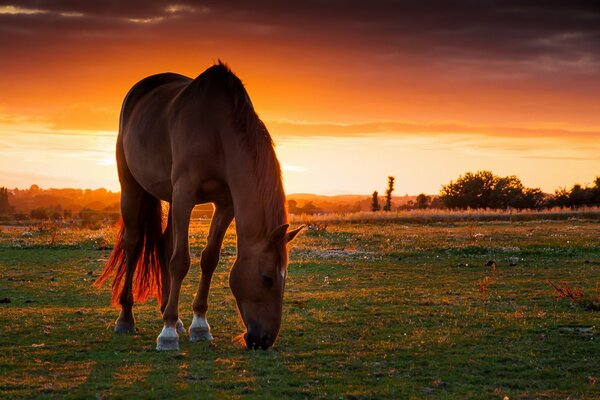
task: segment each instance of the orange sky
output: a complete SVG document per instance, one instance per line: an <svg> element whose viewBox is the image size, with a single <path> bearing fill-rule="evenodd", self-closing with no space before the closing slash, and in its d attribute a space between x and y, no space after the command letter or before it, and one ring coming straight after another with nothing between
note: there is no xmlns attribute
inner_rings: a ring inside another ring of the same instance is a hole
<svg viewBox="0 0 600 400"><path fill-rule="evenodd" d="M464 172L488 168L501 175L516 174L527 184L551 192L559 186L591 182L600 172L600 56L598 30L600 15L595 9L568 7L509 7L500 2L488 2L485 7L466 2L435 2L437 6L420 7L413 2L372 2L329 2L287 3L260 1L250 7L246 3L192 2L140 2L0 1L0 169L5 187L51 186L104 187L118 191L113 152L120 104L126 92L137 80L154 73L170 71L196 76L218 58L224 59L245 83L256 109L272 133L283 168L287 192L362 193L385 189L387 175L396 175L397 194L437 193L440 186Z"/></svg>

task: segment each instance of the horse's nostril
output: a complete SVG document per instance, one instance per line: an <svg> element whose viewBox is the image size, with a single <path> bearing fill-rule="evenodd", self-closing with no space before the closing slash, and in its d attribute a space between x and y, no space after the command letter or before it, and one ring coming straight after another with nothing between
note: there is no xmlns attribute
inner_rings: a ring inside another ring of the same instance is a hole
<svg viewBox="0 0 600 400"><path fill-rule="evenodd" d="M247 349L261 349L265 350L272 346L273 340L270 335L261 335L254 331L250 330L243 335L246 345Z"/></svg>
<svg viewBox="0 0 600 400"><path fill-rule="evenodd" d="M244 334L244 339L246 343L247 348L250 349L259 349L261 346L261 344L258 336L251 332L247 332L249 333Z"/></svg>

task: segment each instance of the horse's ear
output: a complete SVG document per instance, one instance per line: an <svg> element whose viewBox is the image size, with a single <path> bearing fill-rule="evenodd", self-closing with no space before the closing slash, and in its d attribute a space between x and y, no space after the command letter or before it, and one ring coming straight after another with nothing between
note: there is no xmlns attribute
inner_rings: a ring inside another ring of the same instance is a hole
<svg viewBox="0 0 600 400"><path fill-rule="evenodd" d="M286 233L286 239L285 237L286 243L287 243L291 242L300 232L305 226L306 225L301 225L301 226L297 228Z"/></svg>
<svg viewBox="0 0 600 400"><path fill-rule="evenodd" d="M268 242L270 246L274 246L282 242L286 239L286 234L288 227L289 229L289 224L283 224L272 231L269 236Z"/></svg>

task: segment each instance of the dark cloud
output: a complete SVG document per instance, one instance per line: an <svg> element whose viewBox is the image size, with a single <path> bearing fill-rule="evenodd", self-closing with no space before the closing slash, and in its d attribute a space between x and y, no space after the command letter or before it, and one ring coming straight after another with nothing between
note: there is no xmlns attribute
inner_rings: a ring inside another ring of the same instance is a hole
<svg viewBox="0 0 600 400"><path fill-rule="evenodd" d="M518 94L529 90L544 101L538 108L560 103L561 99L579 99L589 106L600 90L600 7L597 2L569 1L522 2L523 1L461 0L411 1L372 0L372 1L345 1L345 0L259 1L150 1L0 0L0 75L25 79L42 66L47 71L61 69L60 59L73 60L72 68L80 67L79 77L89 74L91 79L120 79L134 69L117 61L136 62L150 54L155 57L148 62L157 61L157 53L179 69L184 60L188 65L198 65L198 74L206 64L220 56L254 63L251 67L276 81L293 81L294 73L302 78L299 80L318 82L325 73L332 84L330 91L358 84L363 92L377 93L379 101L388 105L395 101L395 91L410 87L413 93L428 94L430 102L445 96L436 107L439 109L458 104L461 101L476 104L489 92L489 97L503 91ZM576 107L564 100L564 109ZM137 79L137 70L127 80ZM166 63L156 68L171 68ZM471 101L460 94L467 93Z"/></svg>
<svg viewBox="0 0 600 400"><path fill-rule="evenodd" d="M598 62L600 50L600 6L595 2L573 1L527 2L505 1L345 1L341 0L284 2L278 1L204 1L200 2L188 1L129 1L25 0L17 1L1 0L0 7L12 7L24 13L0 14L0 29L13 37L46 34L68 38L78 34L135 34L141 32L172 30L183 33L214 36L229 35L225 30L240 29L246 34L252 31L258 35L276 35L279 40L287 40L291 43L327 44L391 55L410 51L417 55L434 55L443 59L500 59L513 61L536 60L542 58L572 61L586 59L588 63ZM38 14L24 14L28 11L37 10ZM6 36L3 45L8 44Z"/></svg>

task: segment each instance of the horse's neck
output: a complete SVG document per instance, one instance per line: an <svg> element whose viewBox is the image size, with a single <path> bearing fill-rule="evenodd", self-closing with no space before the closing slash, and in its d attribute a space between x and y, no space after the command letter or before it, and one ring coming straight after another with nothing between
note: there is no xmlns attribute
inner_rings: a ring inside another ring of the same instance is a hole
<svg viewBox="0 0 600 400"><path fill-rule="evenodd" d="M229 182L234 208L236 228L238 239L238 245L251 245L258 242L265 237L265 229L266 223L264 210L259 196L258 187L254 184L255 178L250 176L249 179L239 178L239 181L235 178Z"/></svg>
<svg viewBox="0 0 600 400"><path fill-rule="evenodd" d="M261 186L258 181L261 177L254 173L255 168L253 156L243 149L237 149L237 151L230 151L230 157L227 163L229 188L231 193L234 208L237 234L238 238L238 246L251 246L262 241L266 240L270 223L267 219L267 214L265 211L265 200L262 196L260 190Z"/></svg>

